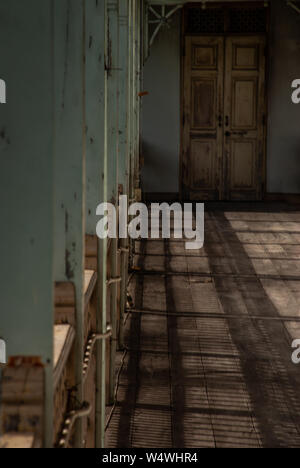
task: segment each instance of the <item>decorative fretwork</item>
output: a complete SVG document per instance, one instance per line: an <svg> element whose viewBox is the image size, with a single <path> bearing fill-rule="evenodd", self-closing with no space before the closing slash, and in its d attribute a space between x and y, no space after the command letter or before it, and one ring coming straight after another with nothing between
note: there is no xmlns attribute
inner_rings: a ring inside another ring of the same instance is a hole
<svg viewBox="0 0 300 468"><path fill-rule="evenodd" d="M229 26L229 32L236 33L262 33L266 32L267 26L267 9L263 8L247 9L243 8L241 9L231 9L229 15L230 19Z"/></svg>
<svg viewBox="0 0 300 468"><path fill-rule="evenodd" d="M150 4L148 8L148 23L151 28L152 25L152 29L150 35L150 39L149 43L150 47L151 47L160 30L164 27L170 28L171 24L171 18L178 10L182 8L182 5L176 5L173 7L168 7L164 5L160 6L160 11L158 11L158 7L155 7Z"/></svg>
<svg viewBox="0 0 300 468"><path fill-rule="evenodd" d="M187 34L192 34L215 33L223 33L225 26L225 15L224 10L218 9L189 8L187 15Z"/></svg>
<svg viewBox="0 0 300 468"><path fill-rule="evenodd" d="M299 0L298 0L298 4L297 6L296 1L294 1L288 0L287 3L287 5L294 9L296 12L300 14L300 7Z"/></svg>
<svg viewBox="0 0 300 468"><path fill-rule="evenodd" d="M186 10L186 34L209 34L238 33L242 34L253 33L265 33L267 30L268 9L266 7L252 8L215 8L191 7Z"/></svg>

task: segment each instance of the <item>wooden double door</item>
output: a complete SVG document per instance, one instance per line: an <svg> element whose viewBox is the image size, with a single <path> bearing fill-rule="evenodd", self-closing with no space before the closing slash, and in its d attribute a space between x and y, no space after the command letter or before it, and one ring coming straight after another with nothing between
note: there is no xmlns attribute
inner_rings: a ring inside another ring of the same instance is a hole
<svg viewBox="0 0 300 468"><path fill-rule="evenodd" d="M266 105L265 72L266 66L265 61L266 40L265 36L255 36L231 36L225 37L189 36L185 38L183 97L182 168L182 179L183 197L195 200L260 200L262 197L265 167L265 112Z"/></svg>

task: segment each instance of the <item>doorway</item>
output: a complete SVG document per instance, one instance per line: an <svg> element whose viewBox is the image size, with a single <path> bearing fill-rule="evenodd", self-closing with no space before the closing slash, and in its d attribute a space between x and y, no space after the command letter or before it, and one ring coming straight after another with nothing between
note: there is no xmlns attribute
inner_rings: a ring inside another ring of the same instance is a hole
<svg viewBox="0 0 300 468"><path fill-rule="evenodd" d="M185 14L185 33L183 37L183 65L182 110L183 114L182 133L182 188L184 198L194 200L262 200L265 178L266 72L267 18L266 9L259 8L231 7L203 10L199 7L190 7ZM209 24L211 29L215 29L216 35L206 31ZM197 29L193 23L198 15L201 20L196 23ZM208 16L215 21L204 20ZM200 35L198 29L205 30Z"/></svg>

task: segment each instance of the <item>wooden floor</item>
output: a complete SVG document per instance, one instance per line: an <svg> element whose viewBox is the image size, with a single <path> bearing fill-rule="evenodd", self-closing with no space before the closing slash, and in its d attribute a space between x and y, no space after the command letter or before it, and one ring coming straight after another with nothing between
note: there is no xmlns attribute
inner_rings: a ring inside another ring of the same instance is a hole
<svg viewBox="0 0 300 468"><path fill-rule="evenodd" d="M226 447L300 447L300 367L292 363L292 340L300 337L300 209L289 205L261 204L216 204L206 206L205 247L200 251L186 251L183 242L173 240L136 243L138 269L131 283L134 305L126 323L126 338L127 352L118 356L119 361L117 402L107 430L107 447L179 448Z"/></svg>

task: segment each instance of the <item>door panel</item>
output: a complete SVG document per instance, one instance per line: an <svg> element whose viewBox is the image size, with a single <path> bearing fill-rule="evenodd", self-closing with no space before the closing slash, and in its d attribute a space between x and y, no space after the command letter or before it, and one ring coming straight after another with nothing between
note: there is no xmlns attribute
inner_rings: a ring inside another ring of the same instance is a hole
<svg viewBox="0 0 300 468"><path fill-rule="evenodd" d="M207 140L203 138L199 139L198 138L194 139L192 137L191 144L191 167L193 167L193 171L191 173L191 189L197 191L205 190L210 191L215 191L215 174L217 170L215 166L216 142L214 139L207 139Z"/></svg>
<svg viewBox="0 0 300 468"><path fill-rule="evenodd" d="M183 148L183 179L184 196L194 199L209 200L261 200L264 166L265 137L264 131L265 97L265 36L186 37L184 68L184 86L183 97L184 101Z"/></svg>
<svg viewBox="0 0 300 468"><path fill-rule="evenodd" d="M220 180L220 164L222 159L223 143L223 129L222 125L223 105L224 42L224 38L220 37L215 38L209 37L187 37L184 71L184 116L183 139L183 183L185 196L194 199L213 200L219 198Z"/></svg>
<svg viewBox="0 0 300 468"><path fill-rule="evenodd" d="M191 48L192 46L192 70L200 70L202 69L207 70L209 69L214 70L218 70L218 65L217 61L218 57L218 46L213 44L209 45L201 45L192 43Z"/></svg>
<svg viewBox="0 0 300 468"><path fill-rule="evenodd" d="M230 172L232 176L230 179L230 189L240 191L246 189L252 189L255 182L254 177L255 170L255 166L253 163L253 156L256 152L256 142L252 140L240 139L237 138L231 141L230 149L231 159L231 165Z"/></svg>
<svg viewBox="0 0 300 468"><path fill-rule="evenodd" d="M234 78L232 81L232 128L235 130L245 130L243 129L254 130L257 128L257 78L250 79Z"/></svg>
<svg viewBox="0 0 300 468"><path fill-rule="evenodd" d="M257 45L253 46L245 45L245 46L235 43L233 46L233 70L258 70L258 66L259 64L258 60L259 56L259 48Z"/></svg>
<svg viewBox="0 0 300 468"><path fill-rule="evenodd" d="M265 37L227 37L226 43L225 88L224 101L225 123L224 158L225 158L223 184L223 198L230 200L259 200L262 196L264 148L264 124L265 102Z"/></svg>
<svg viewBox="0 0 300 468"><path fill-rule="evenodd" d="M191 130L192 132L204 130L214 130L216 127L216 111L215 113L217 85L216 87L216 79L212 78L203 79L193 78L191 82L192 93L191 102Z"/></svg>

